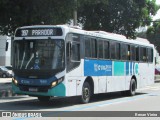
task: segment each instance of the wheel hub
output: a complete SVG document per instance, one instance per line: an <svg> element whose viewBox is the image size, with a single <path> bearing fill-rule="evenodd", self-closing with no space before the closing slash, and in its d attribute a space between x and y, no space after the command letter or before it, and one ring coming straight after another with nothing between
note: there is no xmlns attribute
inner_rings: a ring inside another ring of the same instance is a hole
<svg viewBox="0 0 160 120"><path fill-rule="evenodd" d="M88 88L84 88L84 99L87 99L89 96L89 89Z"/></svg>

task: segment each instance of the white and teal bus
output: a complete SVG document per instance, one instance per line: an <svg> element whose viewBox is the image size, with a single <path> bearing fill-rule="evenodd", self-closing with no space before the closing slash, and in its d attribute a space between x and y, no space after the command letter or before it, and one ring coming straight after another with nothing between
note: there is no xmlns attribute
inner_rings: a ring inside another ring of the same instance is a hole
<svg viewBox="0 0 160 120"><path fill-rule="evenodd" d="M43 25L39 26L33 26L21 27L16 30L13 42L13 62L12 60L14 76L12 82L12 88L15 93L38 97L39 101L48 101L52 97L62 97L79 96L82 103L88 103L90 99L93 94L105 93L121 91L130 95L135 95L136 89L154 83L154 71L155 67L154 48L153 44L139 42L135 40L128 40L123 36L109 33L101 31L87 31L79 29L73 28L63 25L47 25L49 26Z"/></svg>

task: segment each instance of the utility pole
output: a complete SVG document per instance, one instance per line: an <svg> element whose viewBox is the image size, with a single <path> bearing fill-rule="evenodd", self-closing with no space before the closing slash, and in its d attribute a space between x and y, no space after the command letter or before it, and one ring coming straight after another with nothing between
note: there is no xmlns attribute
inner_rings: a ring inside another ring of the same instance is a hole
<svg viewBox="0 0 160 120"><path fill-rule="evenodd" d="M77 26L77 0L74 0L74 5L73 18L73 22L74 26Z"/></svg>

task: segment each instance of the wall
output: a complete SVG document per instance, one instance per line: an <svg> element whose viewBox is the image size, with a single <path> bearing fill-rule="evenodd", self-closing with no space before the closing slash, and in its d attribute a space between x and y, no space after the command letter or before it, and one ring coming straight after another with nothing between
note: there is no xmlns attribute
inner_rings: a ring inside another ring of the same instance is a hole
<svg viewBox="0 0 160 120"><path fill-rule="evenodd" d="M0 66L10 66L11 65L11 61L10 63L11 59L10 61L11 57L11 38L6 36L0 36ZM6 52L6 42L10 43L8 45L8 49Z"/></svg>

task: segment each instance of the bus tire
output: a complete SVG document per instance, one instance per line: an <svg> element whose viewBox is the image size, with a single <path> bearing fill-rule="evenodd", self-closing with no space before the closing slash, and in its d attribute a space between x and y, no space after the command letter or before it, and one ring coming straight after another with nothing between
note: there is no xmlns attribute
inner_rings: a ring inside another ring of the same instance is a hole
<svg viewBox="0 0 160 120"><path fill-rule="evenodd" d="M128 92L129 97L130 96L134 96L136 92L136 89L137 85L136 84L136 80L135 79L131 79L130 86L130 90Z"/></svg>
<svg viewBox="0 0 160 120"><path fill-rule="evenodd" d="M50 97L48 96L39 96L38 99L40 102L48 102L50 99Z"/></svg>
<svg viewBox="0 0 160 120"><path fill-rule="evenodd" d="M91 97L91 93L92 93L90 84L88 82L84 82L82 89L81 102L81 103L85 104L89 102Z"/></svg>

